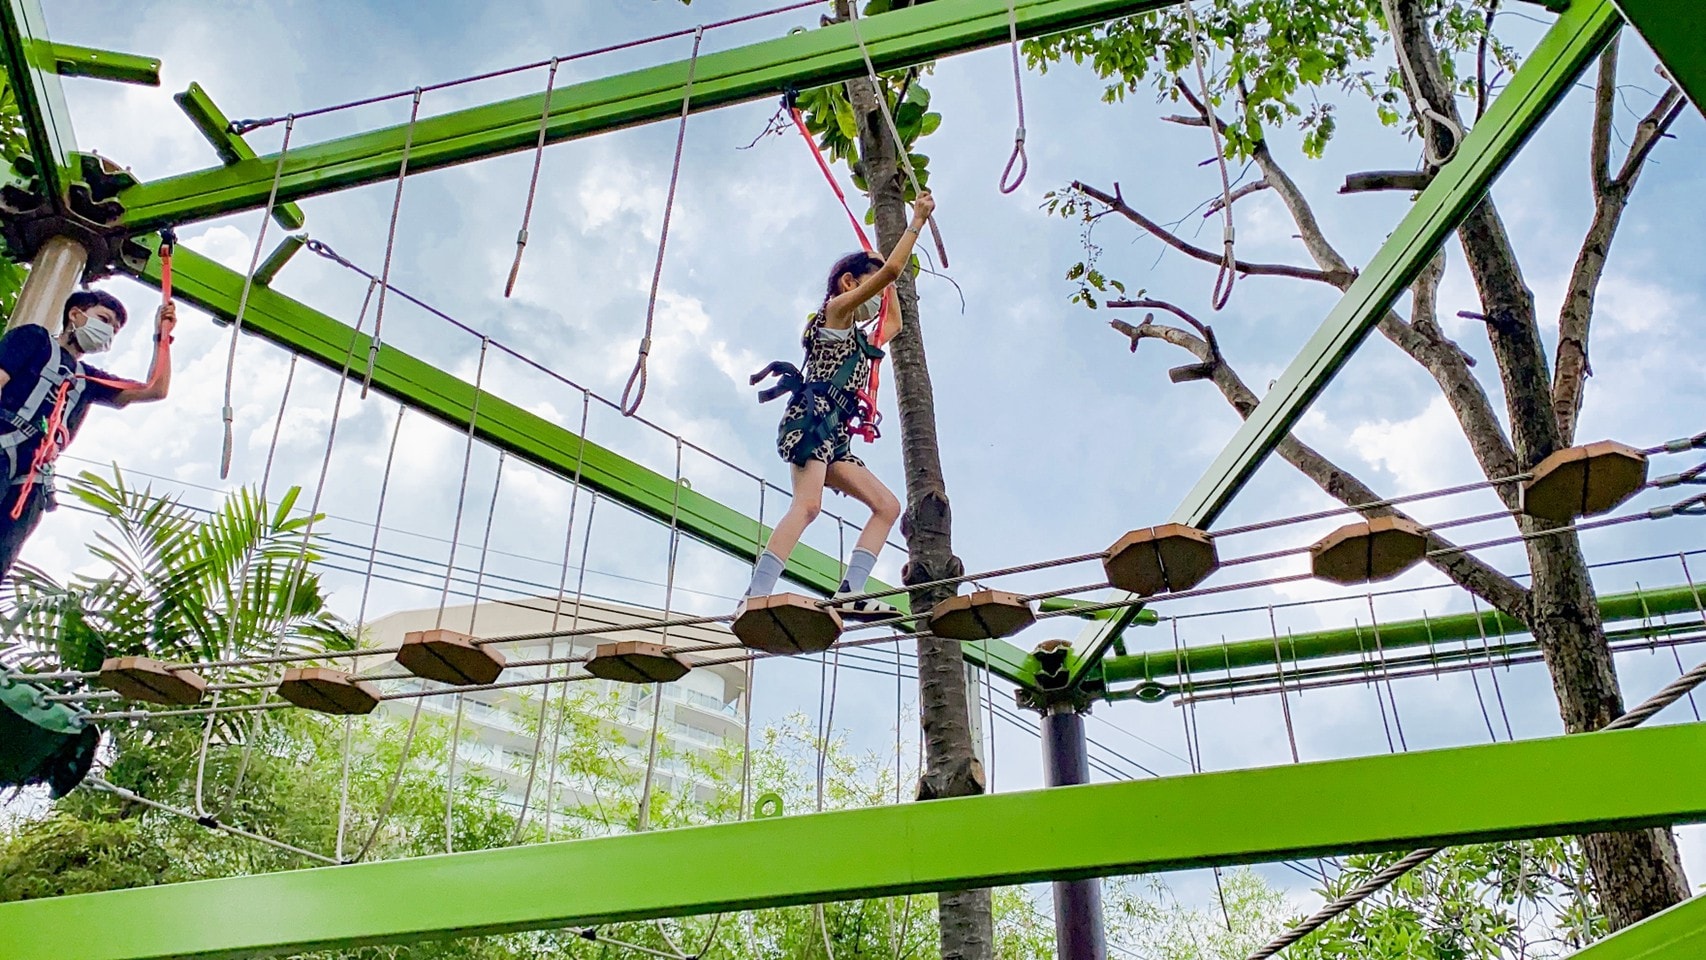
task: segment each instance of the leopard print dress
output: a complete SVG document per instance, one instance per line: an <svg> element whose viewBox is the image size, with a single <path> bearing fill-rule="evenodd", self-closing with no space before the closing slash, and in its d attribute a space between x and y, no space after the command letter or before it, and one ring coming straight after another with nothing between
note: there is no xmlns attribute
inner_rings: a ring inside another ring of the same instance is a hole
<svg viewBox="0 0 1706 960"><path fill-rule="evenodd" d="M829 381L850 355L861 351L857 339L850 328L844 337L825 329L820 315L812 321L801 341L807 353L802 372L807 381ZM846 421L837 424L831 436L822 441L808 457L829 464L844 462L864 467L865 463L851 452L851 437ZM806 415L805 403L813 403L813 414L824 417L837 416L829 401L820 394L792 400L782 416L782 425L793 423ZM797 428L792 430L779 429L777 449L784 462L794 462L803 431ZM849 390L864 391L869 385L871 359L860 356Z"/></svg>

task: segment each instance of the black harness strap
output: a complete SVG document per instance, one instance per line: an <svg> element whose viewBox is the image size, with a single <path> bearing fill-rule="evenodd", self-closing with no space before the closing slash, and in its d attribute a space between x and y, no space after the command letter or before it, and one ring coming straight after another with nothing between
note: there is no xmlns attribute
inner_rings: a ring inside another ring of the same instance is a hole
<svg viewBox="0 0 1706 960"><path fill-rule="evenodd" d="M802 465L811 459L812 453L842 425L868 419L859 395L851 386L862 359L874 360L884 356L884 352L870 343L861 330L855 327L852 333L857 349L848 355L828 381L809 381L798 367L785 361L774 361L750 378L749 382L755 386L767 378L776 377L778 382L759 392L759 402L766 403L785 395L801 402L802 414L782 422L778 432L783 435L797 429L801 431L801 438L794 448L791 463ZM831 411L827 416L817 412L814 397L823 397Z"/></svg>

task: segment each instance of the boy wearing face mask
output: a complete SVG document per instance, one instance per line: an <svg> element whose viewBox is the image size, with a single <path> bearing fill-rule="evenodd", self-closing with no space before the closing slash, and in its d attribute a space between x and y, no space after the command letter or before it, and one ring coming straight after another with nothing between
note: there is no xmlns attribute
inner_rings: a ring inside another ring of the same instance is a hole
<svg viewBox="0 0 1706 960"><path fill-rule="evenodd" d="M173 304L164 305L157 318L154 356L148 383L119 379L82 361L86 355L107 350L128 319L123 304L108 292L76 291L65 302L61 335L56 338L44 327L32 324L22 325L0 336L0 470L6 471L7 483L0 495L0 577L4 577L45 512L53 508L52 477L34 469L46 422L64 394L60 414L67 441L77 433L92 403L121 409L131 403L164 399L170 384L170 335L176 320Z"/></svg>

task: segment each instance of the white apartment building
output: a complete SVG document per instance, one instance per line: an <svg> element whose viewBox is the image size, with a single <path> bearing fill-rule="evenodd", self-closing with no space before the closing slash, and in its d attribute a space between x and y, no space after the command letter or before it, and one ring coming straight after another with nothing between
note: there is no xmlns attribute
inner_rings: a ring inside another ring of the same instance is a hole
<svg viewBox="0 0 1706 960"><path fill-rule="evenodd" d="M628 640L659 642L659 634L628 626L661 619L658 610L587 598L580 602L577 621L574 600L565 597L560 612L553 597L446 607L441 620L437 607L398 612L370 622L367 641L376 646L400 645L406 633L438 627L484 637L608 626L601 634L564 639L503 644L502 651L509 663L589 654L598 643ZM663 694L659 731L677 755L703 755L743 741L746 663L697 666L679 681L665 685L622 684L601 680L582 680L569 685L574 693L587 688L617 694L621 700L614 726L627 743L624 759L637 774L645 769L656 695ZM559 683L464 693L457 763L462 770L476 769L502 786L502 800L518 808L522 804L534 750L541 696L563 693ZM696 781L680 758L659 760L654 773L654 791L693 789L708 800L711 789ZM723 624L670 628L668 645L728 643L733 638ZM498 682L542 678L548 670L561 677L564 665L507 667ZM453 687L444 695L424 699L423 712L452 720L458 706ZM550 767L542 759L534 781L531 807L542 811ZM558 808L590 800L579 796L561 775L555 792ZM406 716L415 708L412 699L382 702L380 710ZM727 650L698 657L686 655L688 663L727 656ZM363 670L385 662L377 658L360 666ZM548 730L543 751L551 749Z"/></svg>

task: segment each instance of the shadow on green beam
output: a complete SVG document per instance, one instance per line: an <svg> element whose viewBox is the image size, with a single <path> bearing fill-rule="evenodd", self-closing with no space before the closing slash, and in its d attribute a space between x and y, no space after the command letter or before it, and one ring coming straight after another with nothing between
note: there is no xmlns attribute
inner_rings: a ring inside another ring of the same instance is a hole
<svg viewBox="0 0 1706 960"><path fill-rule="evenodd" d="M1462 142L1455 159L1440 171L1299 353L1171 516L1170 521L1207 530L1342 367L1395 300L1404 291L1557 103L1569 92L1577 76L1607 43L1621 22L1610 0L1577 0L1558 19ZM1124 625L1117 621L1087 630L1083 639L1083 671L1094 669ZM1074 672L1072 682L1082 680L1084 672Z"/></svg>
<svg viewBox="0 0 1706 960"><path fill-rule="evenodd" d="M1706 955L1706 895L1697 895L1689 900L1609 936L1570 956L1567 960L1699 960Z"/></svg>
<svg viewBox="0 0 1706 960"><path fill-rule="evenodd" d="M696 112L778 96L788 86L807 89L862 76L866 70L850 25L840 24L701 56L694 68L691 109ZM864 19L861 30L878 70L896 69L1008 40L1008 0L956 0L925 4ZM559 88L552 94L546 141L556 142L679 116L689 62L681 61ZM265 204L277 157L269 156L141 184L119 194L125 226L139 232L171 223L184 223ZM536 94L421 119L414 127L408 161L411 174L536 146L544 94ZM280 200L291 200L394 178L408 130L402 125L289 149L278 188ZM1014 12L1021 37L1037 36L1171 5L1177 0L1016 0Z"/></svg>
<svg viewBox="0 0 1706 960"><path fill-rule="evenodd" d="M487 443L569 480L579 472L585 486L657 520L668 522L679 498L679 524L685 534L750 562L769 531L752 518L685 487L677 491L675 482L496 396L481 391L475 433ZM254 284L244 318L244 329L338 372L349 363L352 378L362 374L370 340L342 323L268 287ZM467 430L476 392L472 385L382 342L373 377L373 389L460 430ZM180 245L174 256L174 295L228 322L234 315L243 282L243 276ZM837 559L802 543L790 558L787 576L825 595L837 588L843 571ZM987 644L988 668L996 674L1021 686L1034 687L1033 663L1025 652L999 640ZM984 643L963 646L967 660L984 666ZM151 257L142 279L158 286L158 257ZM903 608L905 596L893 598ZM158 238L144 239L151 248Z"/></svg>
<svg viewBox="0 0 1706 960"><path fill-rule="evenodd" d="M1157 680L1194 674L1220 674L1226 671L1358 654L1375 647L1375 629L1368 627L1346 628L1237 641L1223 644L1186 647L1182 650L1161 650L1105 659L1101 667L1104 683ZM1526 625L1496 611L1489 610L1381 624L1378 628L1379 647L1386 651L1485 638L1528 633ZM1602 597L1599 601L1602 621L1607 624L1697 612L1706 601L1706 587L1679 586Z"/></svg>
<svg viewBox="0 0 1706 960"><path fill-rule="evenodd" d="M305 951L777 907L827 901L1308 857L1657 826L1706 820L1706 778L1675 775L1706 765L1706 725L1692 724L1160 779L1080 786L758 820L629 835L0 904L0 960L63 956L87 960L256 957ZM1592 771L1592 776L1558 777L1560 770Z"/></svg>

